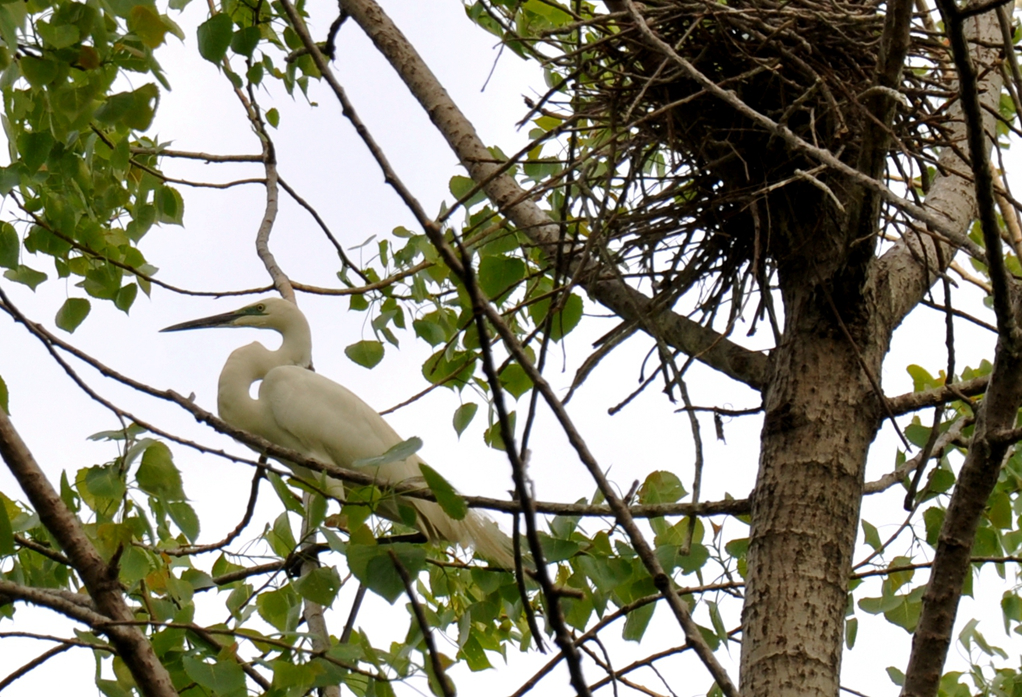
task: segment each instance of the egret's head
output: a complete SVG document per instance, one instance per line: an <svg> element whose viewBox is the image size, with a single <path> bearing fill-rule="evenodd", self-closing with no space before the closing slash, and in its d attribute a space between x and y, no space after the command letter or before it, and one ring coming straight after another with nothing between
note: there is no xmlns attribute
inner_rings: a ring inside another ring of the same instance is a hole
<svg viewBox="0 0 1022 697"><path fill-rule="evenodd" d="M164 328L162 332L178 331L212 327L244 327L267 328L281 331L300 317L304 324L304 318L294 304L279 298L266 298L234 311L185 322Z"/></svg>

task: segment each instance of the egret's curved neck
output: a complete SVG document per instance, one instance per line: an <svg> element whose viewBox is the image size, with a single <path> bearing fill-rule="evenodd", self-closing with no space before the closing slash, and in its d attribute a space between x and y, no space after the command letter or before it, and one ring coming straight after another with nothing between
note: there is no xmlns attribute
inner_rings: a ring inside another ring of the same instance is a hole
<svg viewBox="0 0 1022 697"><path fill-rule="evenodd" d="M258 434L262 433L261 422L263 417L258 401L252 398L250 390L253 383L264 378L268 371L280 364L276 359L277 352L268 350L260 343L254 342L232 351L221 372L218 385L218 412L221 418L232 426Z"/></svg>
<svg viewBox="0 0 1022 697"><path fill-rule="evenodd" d="M311 332L308 322L300 312L294 312L282 317L277 325L268 327L280 333L282 337L282 343L278 350L273 352L276 356L278 361L273 367L277 365L294 365L307 368L312 368L311 343Z"/></svg>
<svg viewBox="0 0 1022 697"><path fill-rule="evenodd" d="M264 326L281 334L283 343L277 350L271 351L257 341L237 349L229 356L220 374L218 389L218 411L222 419L231 425L267 437L271 425L265 406L251 397L250 390L253 383L263 379L269 371L276 367L292 365L311 369L311 331L302 313L295 312L279 318L274 323Z"/></svg>

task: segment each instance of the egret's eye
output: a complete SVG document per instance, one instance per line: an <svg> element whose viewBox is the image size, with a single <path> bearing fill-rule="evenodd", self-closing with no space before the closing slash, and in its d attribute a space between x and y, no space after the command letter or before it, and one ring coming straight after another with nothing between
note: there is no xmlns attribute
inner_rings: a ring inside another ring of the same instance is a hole
<svg viewBox="0 0 1022 697"><path fill-rule="evenodd" d="M265 311L265 309L266 309L264 304L260 304L255 306L255 310L261 313Z"/></svg>

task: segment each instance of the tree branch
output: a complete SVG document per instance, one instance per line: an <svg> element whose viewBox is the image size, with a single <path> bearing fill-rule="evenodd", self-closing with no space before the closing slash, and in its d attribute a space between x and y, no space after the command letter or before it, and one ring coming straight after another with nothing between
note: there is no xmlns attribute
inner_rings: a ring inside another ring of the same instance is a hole
<svg viewBox="0 0 1022 697"><path fill-rule="evenodd" d="M116 568L111 568L101 556L85 534L79 522L50 484L6 414L0 409L0 453L45 526L62 548L81 578L103 620L133 620L133 614L122 596ZM108 636L129 669L140 689L148 697L176 697L177 693L166 670L159 661L146 637L135 627L106 627L102 631ZM89 612L79 606L78 612ZM0 592L6 592L1 584Z"/></svg>
<svg viewBox="0 0 1022 697"><path fill-rule="evenodd" d="M485 146L473 127L401 32L373 0L343 0L342 6L362 28L395 69L444 137L474 181L480 184L493 203L526 235L552 258L561 244L558 224L551 219L502 167ZM741 347L718 333L666 308L660 308L648 321L664 330L663 338L673 346L734 379L759 389L766 384L769 361L764 354ZM601 266L591 263L583 269L578 268L582 261L564 249L564 258L571 259L573 276L582 270L580 281L593 298L624 318L637 320L642 312L650 307L652 301L638 291L615 279L613 273L605 273ZM312 56L329 84L339 96L343 91L319 52L313 51Z"/></svg>

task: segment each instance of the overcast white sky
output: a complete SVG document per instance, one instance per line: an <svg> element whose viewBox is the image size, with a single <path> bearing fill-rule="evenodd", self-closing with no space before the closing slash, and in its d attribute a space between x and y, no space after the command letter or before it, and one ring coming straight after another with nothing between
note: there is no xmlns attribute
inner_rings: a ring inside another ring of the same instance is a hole
<svg viewBox="0 0 1022 697"><path fill-rule="evenodd" d="M397 225L416 228L327 92L316 84L311 91L316 109L275 89L259 98L281 112L280 130L275 134L281 175L317 208L346 248L386 234ZM254 339L272 343L275 338L248 329L158 335L160 327L242 305L246 300L179 297L155 287L152 299L138 298L129 318L101 301L70 340L108 365L155 386L195 394L199 404L213 410L217 375L230 349ZM514 125L524 112L522 97L543 86L538 71L505 51L483 93L496 54L493 38L467 22L459 2L392 1L384 3L485 139L511 153L526 141ZM654 469L673 469L690 481L692 454L688 422L654 387L612 419L605 412L634 389L649 341L635 338L602 363L568 409L603 466L623 491ZM113 458L112 447L85 440L91 433L117 427L116 419L81 394L25 331L0 315L0 373L9 386L13 421L51 478ZM268 279L254 251L254 235L263 212L262 189L255 185L224 191L182 188L186 203L185 226L153 229L140 246L164 281L196 290L226 290L264 285ZM437 211L458 164L429 121L352 21L340 32L335 70L349 95L407 185L431 211ZM192 31L183 47L173 36L160 58L175 90L163 95L153 133L180 149L218 153L256 153L259 146L224 78L195 52ZM344 384L382 411L425 388L419 366L432 351L409 335L371 372L346 359L342 348L362 338L373 338L366 314L347 312L347 300L302 296L298 300L312 322L317 371ZM467 493L499 496L511 488L505 459L482 444L483 412L459 442L449 422L458 395L441 390L387 417L402 435L424 438L423 457ZM248 491L250 471L174 447L187 492L203 523L202 541L218 540L240 517ZM337 258L313 221L284 196L270 245L285 272L302 282L336 287ZM715 442L711 420L703 422L708 457L702 498L745 497L752 485L758 449L758 417L727 425L728 446ZM882 668L890 664L904 668L910 637L860 612L859 645L846 657L845 684L871 695L897 694ZM540 499L570 501L590 496L595 488L555 427L545 422L535 440L531 471ZM941 318L926 310L908 320L884 371L884 383L889 395L912 390L904 364L923 361L935 373L944 362ZM5 695L92 694L92 659L74 649L14 684ZM182 410L132 394L83 367L82 374L106 396L169 429L240 453L245 450L197 424ZM552 381L566 387L595 339L613 326L611 320L587 320L549 363ZM0 280L20 309L48 325L64 298L82 293L63 281L52 280L35 291ZM695 404L758 405L758 395L698 367L690 371L690 387ZM465 695L487 690L510 694L541 660L512 655L511 670L455 678ZM257 166L200 165L164 162L166 173L208 182L262 176ZM614 661L619 666L680 635L667 613L658 612L644 646L627 645ZM890 532L900 521L900 492L867 499L863 516ZM0 676L49 647L5 640L0 655ZM1008 645L996 608L1002 590L993 583L982 600L995 614L980 627L995 644ZM889 470L895 453L888 428L870 460L869 479ZM711 682L698 667L672 686L679 695L704 694ZM959 348L959 367L989 354L991 340L981 336ZM19 606L16 622L31 621L58 633L49 613ZM382 636L379 618L386 604L379 600L360 615L373 636ZM206 5L194 2L177 21L187 29L206 19ZM533 694L564 694L566 681L556 677ZM344 599L329 621L338 633L349 601ZM3 470L0 491L18 496L17 487ZM261 514L277 515L267 487ZM666 666L677 677L692 665L683 660ZM729 522L730 537L745 536L741 524ZM738 646L733 648L732 675L737 675ZM737 603L732 603L730 627L737 622ZM320 17L320 34L331 17ZM51 271L41 258L34 265Z"/></svg>

